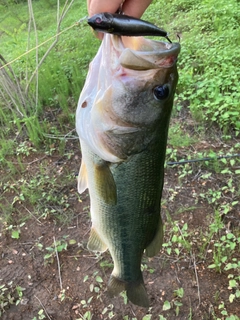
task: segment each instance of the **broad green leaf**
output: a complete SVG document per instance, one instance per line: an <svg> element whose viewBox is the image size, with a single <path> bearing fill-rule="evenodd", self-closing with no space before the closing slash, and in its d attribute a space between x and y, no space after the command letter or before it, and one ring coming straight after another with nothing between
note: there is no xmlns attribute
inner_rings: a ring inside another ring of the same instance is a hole
<svg viewBox="0 0 240 320"><path fill-rule="evenodd" d="M161 308L165 311L171 309L171 305L169 301L165 301L163 305L163 308Z"/></svg>
<svg viewBox="0 0 240 320"><path fill-rule="evenodd" d="M18 230L12 230L11 235L12 238L15 239L19 239L20 235L20 231Z"/></svg>

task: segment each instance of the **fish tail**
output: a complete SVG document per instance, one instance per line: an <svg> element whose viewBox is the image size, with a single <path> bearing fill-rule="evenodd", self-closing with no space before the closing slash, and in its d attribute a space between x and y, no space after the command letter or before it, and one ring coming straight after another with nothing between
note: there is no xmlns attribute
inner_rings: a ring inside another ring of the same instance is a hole
<svg viewBox="0 0 240 320"><path fill-rule="evenodd" d="M135 282L127 282L117 278L115 276L111 275L108 285L108 295L111 297L115 296L122 292L122 291L126 290L127 296L128 298L133 304L141 306L147 308L149 307L149 302L146 290L143 281L142 276L141 279Z"/></svg>

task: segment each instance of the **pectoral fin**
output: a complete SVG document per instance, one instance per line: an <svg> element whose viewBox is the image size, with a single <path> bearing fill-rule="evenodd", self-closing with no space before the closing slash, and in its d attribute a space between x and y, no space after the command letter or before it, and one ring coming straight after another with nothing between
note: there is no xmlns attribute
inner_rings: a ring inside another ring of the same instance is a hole
<svg viewBox="0 0 240 320"><path fill-rule="evenodd" d="M145 250L145 252L148 257L152 257L156 255L160 250L162 246L163 240L163 225L162 220L160 215L159 219L158 226L154 237L152 241Z"/></svg>
<svg viewBox="0 0 240 320"><path fill-rule="evenodd" d="M94 228L92 228L90 233L90 237L87 246L90 251L94 251L103 252L107 250L107 245L103 242Z"/></svg>
<svg viewBox="0 0 240 320"><path fill-rule="evenodd" d="M107 162L106 163L105 161L100 164L96 164L94 170L95 170L94 175L96 186L96 190L101 198L105 201L106 204L112 205L116 205L117 201L117 194L116 185L111 171Z"/></svg>
<svg viewBox="0 0 240 320"><path fill-rule="evenodd" d="M86 166L82 158L82 161L79 172L78 179L78 191L80 194L84 192L87 188L88 186L87 177L87 173Z"/></svg>

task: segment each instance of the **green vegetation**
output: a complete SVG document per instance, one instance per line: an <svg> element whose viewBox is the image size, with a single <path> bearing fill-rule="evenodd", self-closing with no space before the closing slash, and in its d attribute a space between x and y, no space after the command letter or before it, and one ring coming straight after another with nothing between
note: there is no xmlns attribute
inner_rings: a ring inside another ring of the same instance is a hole
<svg viewBox="0 0 240 320"><path fill-rule="evenodd" d="M212 319L239 320L237 315L230 314L226 305L240 300L240 233L238 228L226 222L230 214L239 212L240 204L240 163L239 158L217 159L219 155L239 154L240 110L240 70L239 66L240 46L240 6L238 0L198 0L194 1L176 0L171 1L155 0L145 13L144 18L168 30L170 39L178 41L176 34L180 35L182 48L178 63L179 80L173 114L175 119L170 128L166 160L173 161L211 157L216 160L171 166L178 178L178 185L165 185L166 194L163 200L163 207L167 217L165 237L162 254L165 263L183 261L188 261L197 275L196 261L205 262L207 270L228 278L228 287L222 288L226 291L227 301L220 301L218 290L215 296L218 314L213 310L211 314ZM88 66L100 43L93 36L85 22L75 23L88 14L85 3L80 0L61 2L59 9L55 0L32 1L32 9L23 1L0 1L0 35L1 39L0 58L0 211L1 233L20 243L25 224L30 218L40 222L48 219L62 225L68 225L75 214L71 204L83 201L77 194L74 173L62 165L68 161L76 161L72 142L78 145L75 129L75 112L78 98L88 70ZM93 303L101 301L101 293L104 287L103 280L98 271L84 275L83 283L88 283L87 297L74 306L74 310L79 310L80 319L93 319ZM45 247L39 237L35 244L44 261L53 264L75 241L63 236ZM0 316L13 304L19 304L24 297L24 288L13 282L6 283L0 279ZM184 306L185 290L180 285L172 289L172 298L163 299L160 320L171 319L173 313L177 317ZM175 220L185 212L194 214L203 203L208 206L205 224L194 231L188 222ZM203 189L198 193L191 189L193 203L175 206L182 189L194 182ZM109 256L97 260L97 265L103 274L113 266ZM102 319L111 319L116 315L113 304L102 307ZM142 267L144 273L154 274L156 270L149 265L144 257ZM41 307L34 319L45 319L47 314ZM175 217L171 218L166 203L175 207ZM153 319L150 309L142 320ZM65 297L65 289L61 288L61 303ZM127 303L126 293L122 293L120 299ZM124 315L123 319L134 320L134 316ZM55 165L55 156L63 162ZM192 319L192 311L190 307L188 319ZM83 209L89 213L89 206ZM196 275L196 288L199 282ZM217 145L208 142L208 138Z"/></svg>
<svg viewBox="0 0 240 320"><path fill-rule="evenodd" d="M0 67L0 121L2 129L0 137L0 163L9 167L8 156L14 155L16 148L23 139L31 141L36 149L41 149L44 144L45 151L49 150L50 146L54 141L54 137L61 138L62 147L64 148L64 135L72 131L74 124L75 111L80 91L85 79L89 62L97 50L98 43L93 37L85 22L77 24L80 18L87 16L86 7L75 2L68 1L58 9L55 1L45 1L40 2L33 2L33 11L29 13L28 4L6 5L1 5L1 22L0 26L1 38ZM13 60L15 61L3 67L7 63ZM29 54L23 55L28 50ZM62 34L56 37L58 33Z"/></svg>
<svg viewBox="0 0 240 320"><path fill-rule="evenodd" d="M13 304L18 305L21 301L23 296L23 292L25 289L20 286L16 285L14 285L13 281L9 282L10 283L5 284L3 279L0 279L0 316L2 316L6 309L8 309L10 304L11 305Z"/></svg>
<svg viewBox="0 0 240 320"><path fill-rule="evenodd" d="M237 58L240 54L240 34L239 30L240 20L240 7L237 0L231 0L226 3L224 0L217 1L213 0L207 1L202 0L192 1L175 1L167 2L155 0L155 9L150 16L154 22L160 21L164 25L165 29L171 31L170 36L174 39L176 32L181 38L182 49L179 61L179 66L180 80L177 89L178 94L176 108L179 109L184 104L188 104L194 118L199 121L209 125L212 122L216 123L223 129L225 133L232 127L239 133L240 127L240 103L239 81L240 75Z"/></svg>

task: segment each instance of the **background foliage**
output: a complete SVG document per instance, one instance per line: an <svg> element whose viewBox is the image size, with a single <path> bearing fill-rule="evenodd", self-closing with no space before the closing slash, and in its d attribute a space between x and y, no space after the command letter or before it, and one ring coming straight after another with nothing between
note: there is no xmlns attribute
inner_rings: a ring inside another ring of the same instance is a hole
<svg viewBox="0 0 240 320"><path fill-rule="evenodd" d="M210 0L185 1L177 0L169 2L158 0L153 2L145 14L144 18L168 30L173 41L177 41L177 33L181 38L182 51L179 60L179 67L180 79L177 91L176 109L179 111L183 106L188 106L194 118L205 126L209 126L213 123L220 127L226 136L232 128L237 136L240 129L240 94L239 90L240 72L237 59L240 55L240 8L238 0L222 1ZM13 138L16 132L24 134L24 138L29 138L37 148L43 142L48 145L47 134L58 133L60 124L60 132L65 132L67 123L74 127L74 118L77 101L86 76L89 62L95 54L99 45L99 41L93 37L88 27L84 24L74 26L60 35L58 41L39 68L36 69L38 63L43 56L54 39L35 50L17 60L0 71L1 80L0 87L0 122L3 129L1 136L0 144L3 154L6 147L7 136ZM32 1L17 1L0 1L1 21L0 25L1 47L0 54L8 62L30 49L52 37L56 34L57 22L57 1L53 0ZM81 18L87 15L85 2L75 0L61 23L61 30L73 25ZM12 87L9 98L3 85L6 81L6 76ZM54 125L43 116L46 110L54 116ZM71 1L59 1L60 14ZM32 3L33 11L31 16L28 3ZM11 149L8 141L7 148L9 153ZM6 156L0 155L0 162ZM19 89L23 93L20 99ZM35 77L29 82L33 73Z"/></svg>

